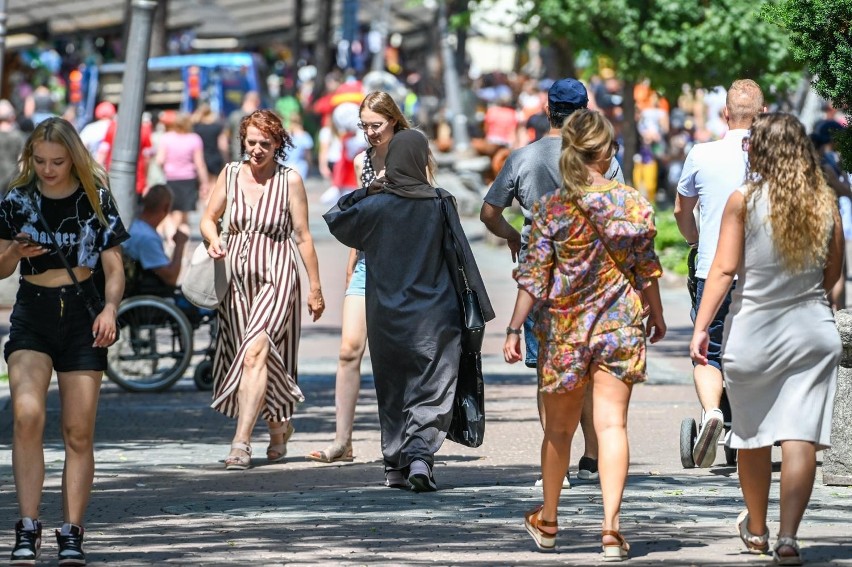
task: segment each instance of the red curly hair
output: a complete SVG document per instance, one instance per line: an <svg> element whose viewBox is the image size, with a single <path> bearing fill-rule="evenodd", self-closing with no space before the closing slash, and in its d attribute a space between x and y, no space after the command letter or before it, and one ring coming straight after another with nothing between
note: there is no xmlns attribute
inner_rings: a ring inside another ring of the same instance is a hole
<svg viewBox="0 0 852 567"><path fill-rule="evenodd" d="M275 154L276 159L282 160L286 159L286 148L293 148L292 140L289 134L284 127L280 118L275 112L266 109L257 110L243 117L240 124L240 138L241 152L245 154L245 140L247 133L247 128L253 126L262 132L265 136L269 136L277 146Z"/></svg>

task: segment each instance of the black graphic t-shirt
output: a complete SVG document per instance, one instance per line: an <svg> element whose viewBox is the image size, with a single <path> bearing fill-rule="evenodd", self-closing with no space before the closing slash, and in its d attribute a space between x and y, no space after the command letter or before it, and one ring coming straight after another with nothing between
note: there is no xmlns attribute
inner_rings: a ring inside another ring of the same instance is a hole
<svg viewBox="0 0 852 567"><path fill-rule="evenodd" d="M81 185L73 194L61 199L46 198L37 190L21 186L10 191L0 203L0 239L11 240L20 232L24 232L49 251L41 256L21 260L20 271L22 275L38 274L50 269L63 269L64 265L56 252L53 238L43 228L34 207L38 205L50 229L54 232L56 240L72 267L88 267L94 271L98 266L101 252L125 242L129 236L119 216L117 208L108 189L98 188L99 201L108 226L102 226Z"/></svg>

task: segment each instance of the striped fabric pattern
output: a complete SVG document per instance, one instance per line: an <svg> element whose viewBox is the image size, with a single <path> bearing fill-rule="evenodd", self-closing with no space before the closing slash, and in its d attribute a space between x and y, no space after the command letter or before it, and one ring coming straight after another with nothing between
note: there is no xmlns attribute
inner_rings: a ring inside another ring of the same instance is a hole
<svg viewBox="0 0 852 567"><path fill-rule="evenodd" d="M289 191L287 177L290 168L279 166L271 184L253 207L248 203L238 185L234 187L227 258L233 274L229 291L219 308L219 325L213 371L214 381L213 408L234 419L239 413L237 394L247 349L263 332L271 343L267 362L268 382L260 417L266 420L278 422L289 420L297 404L305 400L297 382L297 358L300 335L301 299L300 281L295 245L291 239L292 225L289 209ZM237 169L231 178L236 185L241 164L233 163L227 166Z"/></svg>

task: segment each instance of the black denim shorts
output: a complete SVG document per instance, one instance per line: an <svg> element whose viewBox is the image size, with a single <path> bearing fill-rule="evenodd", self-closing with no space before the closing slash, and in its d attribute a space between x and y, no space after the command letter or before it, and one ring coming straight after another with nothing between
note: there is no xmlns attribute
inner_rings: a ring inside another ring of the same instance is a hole
<svg viewBox="0 0 852 567"><path fill-rule="evenodd" d="M54 369L58 372L84 371L104 371L107 366L107 348L93 347L92 321L84 302L73 285L51 288L34 285L21 279L11 317L9 338L5 346L4 356L7 362L11 353L20 350L29 350L44 353L51 357Z"/></svg>

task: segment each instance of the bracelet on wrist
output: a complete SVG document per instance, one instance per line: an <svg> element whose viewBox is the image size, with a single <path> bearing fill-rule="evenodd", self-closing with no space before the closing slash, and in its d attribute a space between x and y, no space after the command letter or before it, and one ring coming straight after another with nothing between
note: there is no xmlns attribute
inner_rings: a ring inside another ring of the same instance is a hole
<svg viewBox="0 0 852 567"><path fill-rule="evenodd" d="M507 336L511 334L517 335L521 335L522 333L522 329L520 328L512 328L511 326L507 326L506 329L506 334Z"/></svg>

